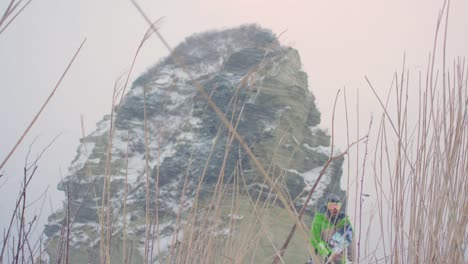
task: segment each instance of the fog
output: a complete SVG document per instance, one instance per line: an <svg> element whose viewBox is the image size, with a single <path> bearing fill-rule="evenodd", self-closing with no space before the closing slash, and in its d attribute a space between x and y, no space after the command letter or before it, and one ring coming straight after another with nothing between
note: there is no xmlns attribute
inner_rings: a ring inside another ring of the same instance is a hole
<svg viewBox="0 0 468 264"><path fill-rule="evenodd" d="M84 128L85 133L91 132L102 117L110 112L113 88L117 79L129 70L135 52L148 26L128 0L73 1L34 0L0 36L0 121L2 125L0 141L0 161L4 160L56 84L79 45L86 37L86 43L52 99L31 130L1 172L0 185L0 226L3 230L8 224L23 176L23 169L30 145L29 161L33 160L59 135L38 162L39 167L32 181L28 201L33 202L46 191L47 198L42 211L41 224L53 209L60 206L64 195L55 189L61 178L67 176L67 167L73 158ZM353 106L351 136L355 138L358 124L362 135L366 133L370 117L380 117L382 110L364 77L367 76L382 97L386 96L395 71L401 71L404 54L407 69L416 74L425 70L434 39L436 23L443 1L428 0L360 1L220 1L208 0L186 1L158 1L140 0L140 4L152 19L163 18L159 26L162 34L173 47L193 33L214 29L223 29L247 23L256 23L280 35L280 41L299 50L304 69L309 76L309 87L322 114L322 126L331 130L333 102L337 91L345 87L349 104ZM447 58L450 63L457 56L466 56L468 52L468 15L468 1L455 0L451 2L447 41ZM145 45L137 60L131 79L132 80L169 53L157 38L152 38ZM345 149L346 141L343 102L341 98L335 122L336 128L335 142L339 149ZM1 1L0 8L2 14L9 1ZM357 120L355 107L359 93L359 115ZM30 208L39 211L42 204L41 200Z"/></svg>

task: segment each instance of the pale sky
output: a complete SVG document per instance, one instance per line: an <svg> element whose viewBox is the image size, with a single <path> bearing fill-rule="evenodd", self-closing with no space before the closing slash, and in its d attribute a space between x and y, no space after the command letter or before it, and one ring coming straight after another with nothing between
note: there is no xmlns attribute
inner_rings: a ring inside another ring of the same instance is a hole
<svg viewBox="0 0 468 264"><path fill-rule="evenodd" d="M5 176L0 179L0 231L4 228L17 193L27 150L34 138L38 137L31 154L33 159L58 133L63 133L42 158L32 186L31 201L49 186L53 207L60 205L62 197L56 188L62 174L67 176L67 166L74 157L81 135L80 115L84 115L84 125L87 132L91 132L99 120L110 111L112 91L117 78L129 69L135 51L148 26L128 0L91 0L69 1L33 0L30 5L0 37L0 122L2 126L0 141L0 160L4 159L49 94L82 40L88 38L85 46L54 97L18 150L4 169ZM400 71L404 52L409 70L415 73L424 69L433 44L437 16L443 1L425 0L303 1L246 0L232 1L209 0L177 1L140 0L139 2L152 19L165 17L160 26L163 35L173 47L190 34L212 29L223 29L247 23L256 23L278 34L285 31L280 40L285 45L290 45L299 50L304 68L309 77L309 88L316 97L316 102L322 114L322 127L331 128L331 111L336 91L346 86L350 103L355 101L358 88L361 102L361 128L365 132L370 114L380 114L381 110L363 76L368 76L382 96L386 94L396 69ZM449 63L457 56L466 56L468 52L468 0L453 0L451 4L448 34L447 56ZM157 38L147 42L137 61L132 80L168 53ZM337 120L337 143L340 148L346 144L343 118ZM0 1L0 14L4 10L8 1Z"/></svg>

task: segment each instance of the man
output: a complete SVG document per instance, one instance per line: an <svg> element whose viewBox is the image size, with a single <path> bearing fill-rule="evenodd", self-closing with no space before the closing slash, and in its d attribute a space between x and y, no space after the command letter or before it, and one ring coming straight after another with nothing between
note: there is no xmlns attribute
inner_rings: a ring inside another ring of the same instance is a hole
<svg viewBox="0 0 468 264"><path fill-rule="evenodd" d="M333 236L338 232L346 238L350 243L347 249L349 259L353 260L354 247L352 239L352 229L350 221L343 211L341 213L342 206L342 202L339 196L332 194L327 197L326 202L315 214L312 222L311 233L311 245L315 248L317 253L322 256L325 262L334 263L345 263L345 257L342 251L340 252L333 252L334 247L331 246L335 241Z"/></svg>

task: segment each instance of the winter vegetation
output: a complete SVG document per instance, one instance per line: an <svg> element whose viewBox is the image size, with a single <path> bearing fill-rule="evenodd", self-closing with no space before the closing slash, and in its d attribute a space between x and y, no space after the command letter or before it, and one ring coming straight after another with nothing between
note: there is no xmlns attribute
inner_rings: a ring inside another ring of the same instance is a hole
<svg viewBox="0 0 468 264"><path fill-rule="evenodd" d="M334 142L337 135L332 122L330 133L319 127L320 114L315 105L316 98L307 90L307 76L302 70L298 51L280 44L279 36L257 25L247 25L223 31L213 31L192 35L173 50L159 30L161 20L150 21L143 10L136 6L149 28L138 47L129 71L116 81L110 110L92 133L84 133L76 156L59 186L67 195L62 208L51 215L45 229L36 223L40 213L29 219L26 213L31 203L28 191L42 157L25 161L23 180L9 223L2 231L0 263L305 263L311 256L316 263L322 263L309 242L311 217L325 194L332 192L342 196L355 231L356 249L354 263L466 263L468 252L468 73L465 58L447 59L445 53L449 1L445 1L441 10L430 55L424 72L410 72L403 62L385 96L376 92L371 76L364 77L381 108L381 113L371 120L364 135L350 136L351 131L346 131L348 146L342 150L336 149ZM158 38L172 55L162 59L132 83L129 79L140 50L149 38ZM346 123L358 122L360 101L350 102L345 88L330 105L334 122L339 109L344 110ZM9 176L2 173L2 168L41 114L80 52L81 45L49 96L12 149L0 165L0 179ZM0 19L0 38L31 1L12 0ZM366 198L374 201L369 214L364 210ZM258 109L272 109L257 114ZM286 92L277 87L287 86Z"/></svg>

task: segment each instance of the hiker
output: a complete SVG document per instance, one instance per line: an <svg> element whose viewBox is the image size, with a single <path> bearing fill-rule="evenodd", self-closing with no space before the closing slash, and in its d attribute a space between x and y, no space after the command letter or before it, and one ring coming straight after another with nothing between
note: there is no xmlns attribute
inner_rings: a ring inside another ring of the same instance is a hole
<svg viewBox="0 0 468 264"><path fill-rule="evenodd" d="M345 249L339 250L336 241L331 237L335 238L334 234L338 232L348 243L345 244L347 251L348 259L352 261L354 258L354 241L352 237L353 232L351 224L344 212L341 212L342 206L342 202L339 196L331 194L327 198L325 204L315 213L311 228L311 243L317 253L322 256L325 262L338 264L339 263L345 263L346 260L344 254Z"/></svg>

